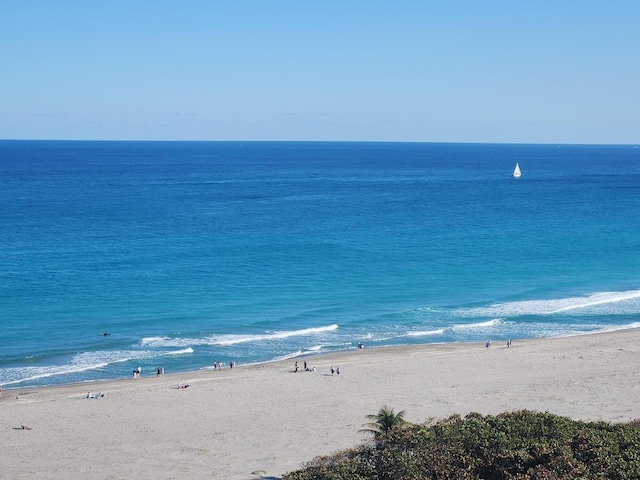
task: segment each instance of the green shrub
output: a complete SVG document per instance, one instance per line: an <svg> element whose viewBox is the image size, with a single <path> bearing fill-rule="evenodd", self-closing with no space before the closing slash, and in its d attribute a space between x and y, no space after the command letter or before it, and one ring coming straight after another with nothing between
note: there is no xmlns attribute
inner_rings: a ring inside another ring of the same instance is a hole
<svg viewBox="0 0 640 480"><path fill-rule="evenodd" d="M530 479L543 480L610 479L623 480L640 479L640 424L637 420L627 424L610 424L602 422L581 422L548 413L518 411L491 416L472 413L463 418L457 415L439 421L419 425L406 423L376 436L375 440L358 448L339 452L331 456L317 458L303 466L301 470L284 475L283 480L398 480L444 479L459 480L521 480Z"/></svg>

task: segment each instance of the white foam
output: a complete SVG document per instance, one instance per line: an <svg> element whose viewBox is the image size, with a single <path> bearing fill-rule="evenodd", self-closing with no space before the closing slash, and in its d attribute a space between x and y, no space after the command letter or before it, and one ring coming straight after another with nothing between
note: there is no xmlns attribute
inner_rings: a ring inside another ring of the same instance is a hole
<svg viewBox="0 0 640 480"><path fill-rule="evenodd" d="M467 330L480 329L496 326L504 322L500 319L494 319L487 321L468 324L464 324L454 325L450 327L453 330Z"/></svg>
<svg viewBox="0 0 640 480"><path fill-rule="evenodd" d="M194 353L194 352L193 348L189 347L187 348L175 351L166 352L163 354L168 355L178 355L189 354Z"/></svg>
<svg viewBox="0 0 640 480"><path fill-rule="evenodd" d="M283 360L286 360L302 356L304 352L300 351L296 352L277 357L272 361L275 362Z"/></svg>
<svg viewBox="0 0 640 480"><path fill-rule="evenodd" d="M215 345L226 346L244 343L280 340L296 336L315 335L337 330L339 325L333 324L327 326L307 328L306 329L274 332L265 332L264 334L242 335L216 335L199 338L144 337L140 342L142 346L163 347L183 347L195 345Z"/></svg>
<svg viewBox="0 0 640 480"><path fill-rule="evenodd" d="M407 333L406 336L412 337L431 336L439 335L444 334L445 330L446 329L436 329L438 330L417 331L412 331Z"/></svg>
<svg viewBox="0 0 640 480"><path fill-rule="evenodd" d="M601 333L617 331L633 329L640 328L640 322L635 322L625 325L611 326L605 327L595 331L588 333Z"/></svg>
<svg viewBox="0 0 640 480"><path fill-rule="evenodd" d="M165 336L161 337L159 336L155 336L153 337L148 337L142 338L140 342L141 346L145 346L151 344L157 344L169 339L170 338Z"/></svg>
<svg viewBox="0 0 640 480"><path fill-rule="evenodd" d="M635 314L640 313L640 289L620 292L599 292L580 297L571 297L559 299L541 300L532 300L494 304L488 307L482 307L456 310L455 314L463 316L509 317L531 315L551 315L570 311L574 315L596 315Z"/></svg>
<svg viewBox="0 0 640 480"><path fill-rule="evenodd" d="M632 290L634 291L622 292L603 292L592 294L586 297L580 298L573 298L569 299L572 303L568 305L560 306L557 310L550 312L551 314L558 313L565 311L580 309L588 309L591 307L596 307L614 304L627 303L631 306L640 307L640 290Z"/></svg>
<svg viewBox="0 0 640 480"><path fill-rule="evenodd" d="M191 347L176 351L132 350L84 352L74 355L68 364L60 365L47 365L0 369L1 376L0 384L7 385L18 384L50 377L60 376L80 373L84 371L101 369L113 364L136 360L143 360L168 355L177 355L194 353Z"/></svg>
<svg viewBox="0 0 640 480"><path fill-rule="evenodd" d="M89 370L93 370L103 368L112 363L123 362L136 358L136 352L124 351L100 351L96 352L85 352L73 356L68 364L58 365L29 366L24 367L3 369L2 372L3 377L2 384L17 384L28 381L51 377L78 373Z"/></svg>
<svg viewBox="0 0 640 480"><path fill-rule="evenodd" d="M232 344L260 341L266 341L283 339L297 336L312 335L329 331L335 331L338 327L337 323L329 326L290 331L270 332L260 335L228 335L219 337L217 344L222 345L234 345Z"/></svg>

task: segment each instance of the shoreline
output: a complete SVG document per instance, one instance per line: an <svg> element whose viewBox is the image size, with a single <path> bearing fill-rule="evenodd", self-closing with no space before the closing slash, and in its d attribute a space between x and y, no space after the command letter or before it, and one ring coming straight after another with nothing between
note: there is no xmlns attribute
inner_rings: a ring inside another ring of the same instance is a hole
<svg viewBox="0 0 640 480"><path fill-rule="evenodd" d="M627 329L579 336L517 340L507 349L506 342L487 347L478 343L432 344L378 347L317 354L271 362L157 376L155 372L138 379L132 378L4 390L0 402L0 440L7 450L3 474L11 478L41 478L62 479L71 476L107 478L130 478L140 476L163 479L204 477L234 480L260 478L251 472L263 471L272 478L294 469L314 457L357 445L368 437L358 431L366 421L366 415L377 412L383 404L406 412L406 420L417 423L475 412L489 414L525 409L543 411L587 421L626 422L640 417L640 385L635 381L640 364L640 329ZM107 393L103 398L87 399L87 391ZM340 366L341 375L330 375L330 366ZM14 430L22 423L34 429L28 432ZM303 361L318 371L304 372ZM189 384L189 388L179 390L178 383ZM296 360L301 371L293 374Z"/></svg>
<svg viewBox="0 0 640 480"><path fill-rule="evenodd" d="M119 377L64 383L56 383L44 385L18 386L14 387L10 384L0 384L3 393L41 389L69 388L76 386L87 386L132 380L137 380L130 376ZM345 349L319 353L306 353L281 359L266 360L260 362L235 365L237 369L243 369L281 363L294 363L299 360L303 361L308 358L313 358L344 355L358 351L363 351L355 347ZM467 346L479 347L485 342L474 341L475 342L447 342L416 344L403 344L367 347L365 346L367 351L377 351L428 348L434 348L448 346L452 348ZM550 341L569 338L576 338L595 335L596 336L627 332L636 330L640 331L640 327L627 327L604 331L597 331L565 336L526 338L516 339L517 345L533 341ZM213 372L214 368L205 366L195 370L189 370L167 373L164 377L191 375L202 373ZM155 373L143 374L143 378L157 377ZM501 340L496 344L496 348L500 348L506 341ZM223 370L230 370L227 363Z"/></svg>

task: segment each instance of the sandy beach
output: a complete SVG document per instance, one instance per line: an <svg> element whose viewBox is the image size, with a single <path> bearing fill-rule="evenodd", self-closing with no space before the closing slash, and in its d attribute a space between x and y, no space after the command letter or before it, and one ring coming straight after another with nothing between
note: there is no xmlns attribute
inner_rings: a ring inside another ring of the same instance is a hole
<svg viewBox="0 0 640 480"><path fill-rule="evenodd" d="M640 366L640 329L556 339L514 340L511 348L495 342L488 349L482 343L415 346L357 350L297 359L301 371L294 373L294 361L163 376L152 375L107 382L21 390L4 389L0 404L0 439L3 449L0 479L60 479L77 478L122 479L142 478L165 479L209 478L235 480L258 478L275 478L317 456L359 444L366 436L358 431L369 415L384 405L406 410L406 419L413 422L472 412L490 414L519 409L546 411L578 419L622 422L640 417L640 384L636 379ZM87 392L107 394L103 398L87 399ZM340 366L340 374L331 375L330 366ZM305 362L317 372L302 371ZM189 384L189 388L178 388L177 384ZM20 429L21 422L32 430Z"/></svg>

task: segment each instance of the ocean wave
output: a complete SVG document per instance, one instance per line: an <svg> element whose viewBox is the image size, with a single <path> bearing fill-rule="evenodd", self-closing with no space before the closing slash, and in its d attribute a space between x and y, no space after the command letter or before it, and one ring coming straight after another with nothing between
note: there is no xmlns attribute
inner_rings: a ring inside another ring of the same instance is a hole
<svg viewBox="0 0 640 480"><path fill-rule="evenodd" d="M179 350L166 352L163 354L168 355L178 355L189 354L194 353L194 352L193 348L190 347Z"/></svg>
<svg viewBox="0 0 640 480"><path fill-rule="evenodd" d="M157 344L164 341L165 340L169 338L167 337L153 336L155 337L146 337L141 339L140 344L142 347L146 346L150 344Z"/></svg>
<svg viewBox="0 0 640 480"><path fill-rule="evenodd" d="M167 355L177 355L193 353L192 347L181 350L160 352L151 350L104 351L84 352L73 355L68 363L59 365L45 365L5 368L0 370L0 385L16 385L26 382L40 380L46 378L77 374L87 371L102 369L114 364L138 360L142 361Z"/></svg>
<svg viewBox="0 0 640 480"><path fill-rule="evenodd" d="M467 324L461 324L453 325L449 327L452 330L472 330L485 328L489 327L493 327L498 325L504 323L502 319L492 319L492 320Z"/></svg>
<svg viewBox="0 0 640 480"><path fill-rule="evenodd" d="M493 332L485 332L489 335L493 334L502 338L551 338L579 336L640 328L640 322L635 322L619 325L608 325L601 323L583 323L578 321L573 323L528 322L523 324L516 322L505 322L500 324L500 328Z"/></svg>
<svg viewBox="0 0 640 480"><path fill-rule="evenodd" d="M531 315L552 315L561 313L570 312L574 315L599 315L634 314L640 313L640 289L620 292L598 292L580 297L570 297L561 299L541 300L530 300L495 304L487 307L480 307L456 310L455 314L464 317L478 316L483 317L513 317Z"/></svg>
<svg viewBox="0 0 640 480"><path fill-rule="evenodd" d="M158 347L181 347L197 345L209 345L228 346L243 343L258 342L280 340L292 337L299 336L316 335L337 330L339 325L333 323L332 325L295 330L286 331L266 332L262 334L244 335L231 334L221 335L215 335L199 338L157 337L145 337L140 342L141 346Z"/></svg>
<svg viewBox="0 0 640 480"><path fill-rule="evenodd" d="M593 307L611 306L616 305L616 309L613 313L638 313L640 308L640 290L634 290L625 292L605 292L595 293L583 298L574 298L568 299L571 303L568 305L560 305L558 309L549 313L553 314L571 310L584 309L589 309ZM632 308L632 311L621 311L619 304L626 304Z"/></svg>
<svg viewBox="0 0 640 480"><path fill-rule="evenodd" d="M406 336L411 337L431 336L444 334L445 333L445 329L435 329L437 330L416 331L412 331L407 333Z"/></svg>
<svg viewBox="0 0 640 480"><path fill-rule="evenodd" d="M607 326L589 333L603 333L617 331L628 330L633 329L640 328L640 322L632 322L632 323L624 325L611 326Z"/></svg>
<svg viewBox="0 0 640 480"><path fill-rule="evenodd" d="M98 352L84 352L73 356L67 364L57 365L23 366L25 367L5 368L0 371L1 378L0 383L10 385L52 377L79 373L90 370L94 370L106 367L111 364L115 363L124 362L136 359L136 352L122 351L100 351Z"/></svg>
<svg viewBox="0 0 640 480"><path fill-rule="evenodd" d="M290 359L299 357L303 355L303 351L298 350L298 351L280 356L276 357L271 361L274 362L285 360L289 360Z"/></svg>

